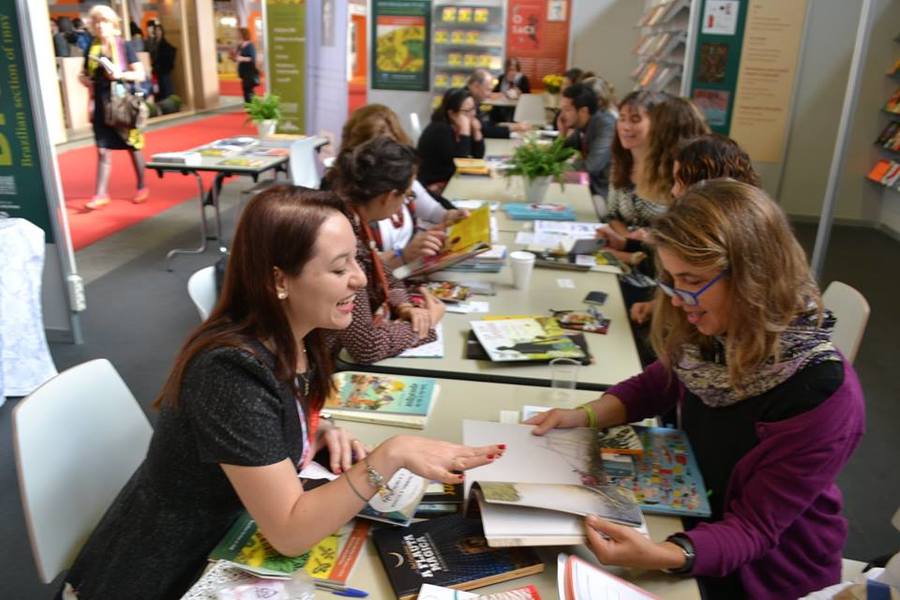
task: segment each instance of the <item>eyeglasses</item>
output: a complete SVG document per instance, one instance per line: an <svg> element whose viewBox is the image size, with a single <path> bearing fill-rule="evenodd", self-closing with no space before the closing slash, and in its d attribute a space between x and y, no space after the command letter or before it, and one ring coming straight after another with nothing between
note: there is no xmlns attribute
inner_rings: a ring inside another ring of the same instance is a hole
<svg viewBox="0 0 900 600"><path fill-rule="evenodd" d="M670 297L678 297L686 306L698 306L700 296L730 271L726 268L696 292L676 288L658 279L656 281L657 285Z"/></svg>
<svg viewBox="0 0 900 600"><path fill-rule="evenodd" d="M411 189L408 190L402 193L403 198L403 202L406 206L415 202L416 196L415 192ZM399 190L396 192L401 193Z"/></svg>
<svg viewBox="0 0 900 600"><path fill-rule="evenodd" d="M460 108L459 112L468 114L472 114L476 112L476 107L471 107L473 108Z"/></svg>

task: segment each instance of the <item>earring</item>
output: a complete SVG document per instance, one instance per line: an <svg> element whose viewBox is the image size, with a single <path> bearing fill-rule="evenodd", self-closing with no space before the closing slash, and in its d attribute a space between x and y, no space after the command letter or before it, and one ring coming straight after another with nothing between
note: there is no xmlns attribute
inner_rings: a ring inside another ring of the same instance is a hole
<svg viewBox="0 0 900 600"><path fill-rule="evenodd" d="M285 300L288 296L287 292L285 291L279 291L277 294L277 298L280 300Z"/></svg>

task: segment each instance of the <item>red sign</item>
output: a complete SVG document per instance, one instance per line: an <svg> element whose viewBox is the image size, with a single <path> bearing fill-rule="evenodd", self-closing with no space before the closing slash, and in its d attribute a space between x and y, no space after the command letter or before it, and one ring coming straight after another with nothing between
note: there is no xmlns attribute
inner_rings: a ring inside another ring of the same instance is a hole
<svg viewBox="0 0 900 600"><path fill-rule="evenodd" d="M561 74L566 70L568 49L571 0L510 0L508 7L507 38L506 42L507 56L519 59L523 72L529 79L533 91L543 89L542 78L548 74Z"/></svg>

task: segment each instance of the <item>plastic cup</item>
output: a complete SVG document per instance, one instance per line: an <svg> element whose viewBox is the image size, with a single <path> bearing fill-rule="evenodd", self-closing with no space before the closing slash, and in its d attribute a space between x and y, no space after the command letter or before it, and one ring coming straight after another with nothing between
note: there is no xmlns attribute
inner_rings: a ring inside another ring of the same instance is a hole
<svg viewBox="0 0 900 600"><path fill-rule="evenodd" d="M528 289L535 264L535 256L532 252L518 251L514 251L509 254L513 280L513 284L516 289Z"/></svg>
<svg viewBox="0 0 900 600"><path fill-rule="evenodd" d="M551 373L551 393L552 405L559 408L570 408L574 407L576 398L575 394L578 369L581 365L578 361L568 358L557 358L550 361Z"/></svg>

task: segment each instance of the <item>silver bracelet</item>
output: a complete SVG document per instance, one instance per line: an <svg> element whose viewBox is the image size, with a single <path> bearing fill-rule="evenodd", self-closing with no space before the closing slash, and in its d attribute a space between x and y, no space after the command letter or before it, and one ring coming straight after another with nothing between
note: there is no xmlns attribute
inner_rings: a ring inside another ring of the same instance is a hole
<svg viewBox="0 0 900 600"><path fill-rule="evenodd" d="M371 466L368 461L368 456L362 460L366 468L368 482L371 486L376 488L379 495L385 500L394 490L389 486L387 481L384 476Z"/></svg>
<svg viewBox="0 0 900 600"><path fill-rule="evenodd" d="M357 489L352 482L350 477L350 473L348 472L345 477L351 489L357 496L361 500L368 505L369 500L360 493Z"/></svg>

